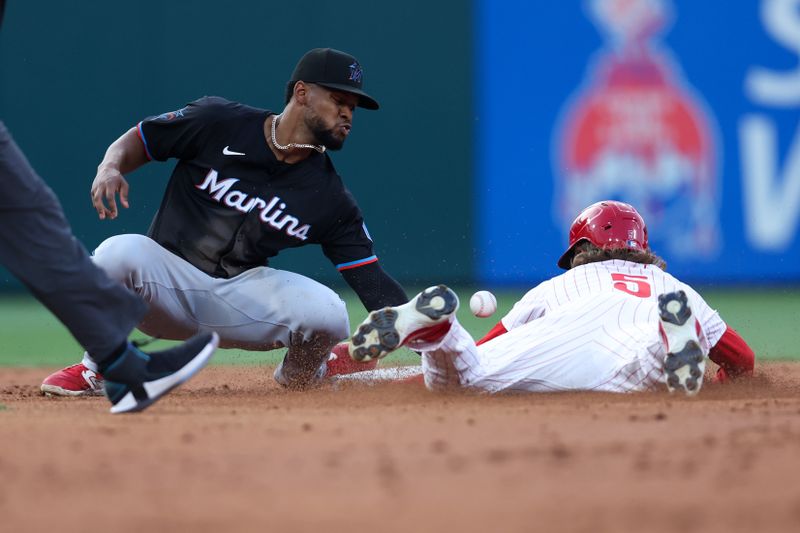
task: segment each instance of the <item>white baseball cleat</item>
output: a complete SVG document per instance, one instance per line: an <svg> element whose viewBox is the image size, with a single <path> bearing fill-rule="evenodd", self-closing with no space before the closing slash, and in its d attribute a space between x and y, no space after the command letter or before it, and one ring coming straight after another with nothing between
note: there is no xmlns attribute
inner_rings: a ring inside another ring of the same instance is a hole
<svg viewBox="0 0 800 533"><path fill-rule="evenodd" d="M447 333L459 304L457 294L444 285L436 285L423 291L406 304L394 307L387 307L370 313L368 317L357 329L348 344L348 350L351 357L357 361L367 361L384 357L401 346L409 344L416 340L427 342L435 342Z"/></svg>
<svg viewBox="0 0 800 533"><path fill-rule="evenodd" d="M658 302L660 321L663 334L666 341L667 355L665 361L666 382L669 391L674 392L680 390L689 396L695 395L701 390L705 368L705 355L701 348L697 330L697 323L692 314L685 292L681 290L674 292L659 295Z"/></svg>

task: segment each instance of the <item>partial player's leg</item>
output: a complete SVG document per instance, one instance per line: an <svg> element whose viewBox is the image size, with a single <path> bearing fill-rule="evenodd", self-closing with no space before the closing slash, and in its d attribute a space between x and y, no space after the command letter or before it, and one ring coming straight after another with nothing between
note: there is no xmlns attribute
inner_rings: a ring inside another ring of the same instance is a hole
<svg viewBox="0 0 800 533"><path fill-rule="evenodd" d="M332 290L308 278L292 273L264 267L249 270L232 279L213 278L143 235L119 235L106 240L95 250L94 261L114 279L143 298L149 305L149 310L139 326L140 330L156 338L183 340L199 331L213 330L220 334L220 347L265 351L285 347L289 349L283 362L276 371L275 380L288 387L301 388L309 385L326 372L325 363L335 343L346 337L349 327L344 303ZM89 358L84 358L83 367L72 368L74 374L85 369L98 371Z"/></svg>
<svg viewBox="0 0 800 533"><path fill-rule="evenodd" d="M424 290L406 304L374 311L358 327L348 343L350 356L359 361L380 359L403 345L422 352L422 368L426 385L433 390L460 386L462 375L470 372L469 364L459 357L468 352L467 344L475 351L474 339L458 324L455 316L459 302L456 294L444 285L437 285ZM440 349L447 340L456 348Z"/></svg>
<svg viewBox="0 0 800 533"><path fill-rule="evenodd" d="M92 267L101 269L105 275L111 279L115 289L136 300L150 303L149 309L138 318L137 322L131 325L131 330L136 326L155 337L177 340L187 339L199 331L197 325L188 320L182 304L169 289L184 281L181 273L182 263L189 265L142 235L120 235L108 239L94 253ZM88 353L84 353L82 361L50 374L42 381L41 390L45 395L66 396L103 395L103 377L97 364ZM148 328L142 323L153 324L153 329ZM175 275L170 277L170 268Z"/></svg>
<svg viewBox="0 0 800 533"><path fill-rule="evenodd" d="M401 346L415 347L415 343L421 343L440 338L449 330L459 303L456 294L445 285L437 285L429 288L415 296L412 300L400 306L384 308L370 313L367 319L361 323L349 341L349 352L352 358L358 361L365 361L384 357Z"/></svg>
<svg viewBox="0 0 800 533"><path fill-rule="evenodd" d="M425 346L422 357L426 385L430 388L441 388L456 385L493 393L506 391L533 392L583 390L625 392L648 390L658 385L663 374L663 347L657 331L657 320L641 323L640 301L625 296L609 295L567 306L477 346L466 331L456 321L438 344ZM606 316L615 316L613 324L603 324Z"/></svg>
<svg viewBox="0 0 800 533"><path fill-rule="evenodd" d="M339 296L329 288L307 277L291 272L259 266L228 280L217 280L213 294L218 300L239 311L248 318L247 322L236 318L236 324L229 328L216 329L230 346L254 350L265 350L286 347L287 351L282 361L275 370L274 379L281 385L291 389L300 390L318 383L320 379L328 374L327 362L331 356L333 347L348 335L349 324L346 306ZM346 371L341 364L332 363L338 372Z"/></svg>
<svg viewBox="0 0 800 533"><path fill-rule="evenodd" d="M448 331L441 337L422 347L422 370L424 382L427 388L431 390L445 390L469 386L484 375L479 348L472 337L455 318Z"/></svg>
<svg viewBox="0 0 800 533"><path fill-rule="evenodd" d="M682 391L691 396L697 394L702 386L705 367L705 355L698 337L697 322L693 315L684 291L677 291L660 295L658 299L659 313L667 353L664 364L667 386L670 392Z"/></svg>
<svg viewBox="0 0 800 533"><path fill-rule="evenodd" d="M79 343L100 359L122 346L131 331L144 315L147 306L140 299L113 281L94 265L83 247L72 234L57 198L31 167L22 153L11 138L4 125L0 121L0 260L69 330Z"/></svg>
<svg viewBox="0 0 800 533"><path fill-rule="evenodd" d="M141 411L190 378L204 366L214 352L217 342L217 334L207 333L163 353L145 354L127 342L127 336L146 311L146 305L135 295L107 276L92 263L84 249L72 235L59 203L52 192L35 173L0 121L0 259L69 330L82 346L93 355L107 376L106 392L112 404L112 413Z"/></svg>
<svg viewBox="0 0 800 533"><path fill-rule="evenodd" d="M105 393L112 404L111 413L125 413L142 411L175 388L189 379L205 366L218 346L219 338L215 332L199 333L178 346L160 352L146 353L129 343L124 352L119 356L99 362L100 369L105 376Z"/></svg>

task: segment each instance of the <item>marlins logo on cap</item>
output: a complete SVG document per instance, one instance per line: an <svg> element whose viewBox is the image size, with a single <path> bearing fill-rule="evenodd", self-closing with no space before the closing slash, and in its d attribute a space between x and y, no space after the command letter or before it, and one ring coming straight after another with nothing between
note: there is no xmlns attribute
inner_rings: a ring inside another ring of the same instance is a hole
<svg viewBox="0 0 800 533"><path fill-rule="evenodd" d="M319 85L329 89L351 93L359 96L358 107L374 110L379 108L379 103L362 90L363 82L363 68L353 55L330 48L317 48L309 51L302 57L295 68L287 88L287 102L288 100L288 92L298 80Z"/></svg>
<svg viewBox="0 0 800 533"><path fill-rule="evenodd" d="M357 82L361 82L363 73L362 69L359 63L356 61L349 66L350 70L350 75L349 79Z"/></svg>

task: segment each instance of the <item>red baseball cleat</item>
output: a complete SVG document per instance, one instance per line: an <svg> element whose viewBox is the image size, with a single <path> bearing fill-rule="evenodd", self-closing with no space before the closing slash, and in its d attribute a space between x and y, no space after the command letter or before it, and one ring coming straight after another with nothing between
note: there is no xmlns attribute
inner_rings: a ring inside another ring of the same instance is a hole
<svg viewBox="0 0 800 533"><path fill-rule="evenodd" d="M44 380L41 386L41 392L47 396L94 396L103 395L103 378L100 374L89 369L81 363L64 368L50 375Z"/></svg>
<svg viewBox="0 0 800 533"><path fill-rule="evenodd" d="M327 362L327 370L324 376L329 377L340 375L351 374L375 369L378 363L378 359L361 362L353 360L350 356L348 350L348 344L344 342L334 346Z"/></svg>

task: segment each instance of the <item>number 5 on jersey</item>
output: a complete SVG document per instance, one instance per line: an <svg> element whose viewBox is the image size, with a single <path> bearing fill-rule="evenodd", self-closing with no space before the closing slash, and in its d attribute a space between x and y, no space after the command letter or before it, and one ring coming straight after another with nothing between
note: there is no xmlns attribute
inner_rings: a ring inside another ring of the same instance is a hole
<svg viewBox="0 0 800 533"><path fill-rule="evenodd" d="M614 281L613 287L618 290L637 297L645 298L650 297L652 293L648 278L644 276L638 276L619 273L612 273L611 276Z"/></svg>

